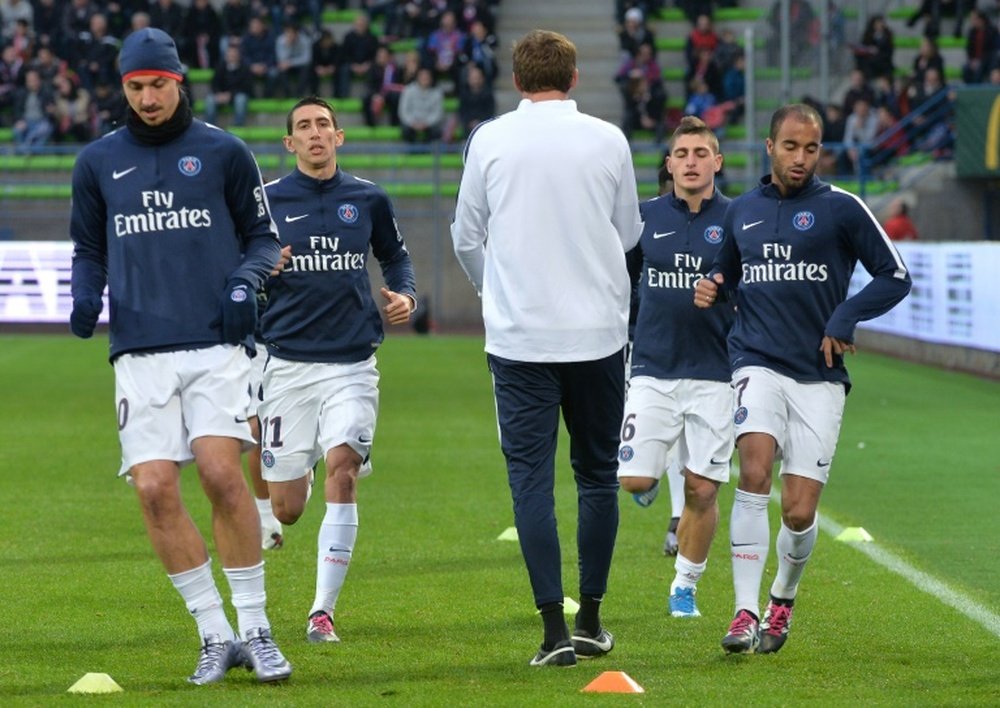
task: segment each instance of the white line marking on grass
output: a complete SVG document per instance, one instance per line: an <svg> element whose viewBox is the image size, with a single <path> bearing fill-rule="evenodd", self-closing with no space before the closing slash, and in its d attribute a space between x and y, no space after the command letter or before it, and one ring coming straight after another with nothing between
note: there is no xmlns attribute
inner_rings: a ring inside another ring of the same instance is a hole
<svg viewBox="0 0 1000 708"><path fill-rule="evenodd" d="M879 565L901 576L919 589L929 594L979 624L996 637L1000 637L1000 616L976 601L931 575L911 565L901 558L874 543L868 542L853 542L849 544ZM819 513L820 528L835 539L845 528Z"/></svg>

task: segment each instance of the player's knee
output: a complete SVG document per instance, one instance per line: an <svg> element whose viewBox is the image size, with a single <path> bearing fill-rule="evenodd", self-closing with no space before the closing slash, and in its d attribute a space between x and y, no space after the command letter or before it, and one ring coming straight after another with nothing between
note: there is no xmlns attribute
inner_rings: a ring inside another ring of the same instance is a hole
<svg viewBox="0 0 1000 708"><path fill-rule="evenodd" d="M808 508L806 504L801 506L794 506L782 512L782 520L784 525L790 529L797 532L805 531L814 523L815 517L815 509Z"/></svg>
<svg viewBox="0 0 1000 708"><path fill-rule="evenodd" d="M652 478L648 477L642 477L627 476L618 478L620 485L623 490L630 493L642 493L650 490L656 481Z"/></svg>
<svg viewBox="0 0 1000 708"><path fill-rule="evenodd" d="M710 480L703 478L691 473L686 476L685 491L685 504L690 508L697 511L704 511L713 507L716 504L718 485Z"/></svg>
<svg viewBox="0 0 1000 708"><path fill-rule="evenodd" d="M294 525L302 515L304 511L305 506L304 502L299 504L277 503L272 498L272 511L275 517L283 525Z"/></svg>

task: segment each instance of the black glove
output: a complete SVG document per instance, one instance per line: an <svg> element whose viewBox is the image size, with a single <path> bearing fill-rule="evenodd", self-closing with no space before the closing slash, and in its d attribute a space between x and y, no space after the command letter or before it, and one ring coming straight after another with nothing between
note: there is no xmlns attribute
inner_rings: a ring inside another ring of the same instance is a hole
<svg viewBox="0 0 1000 708"><path fill-rule="evenodd" d="M74 298L72 311L70 317L70 329L75 336L85 339L90 338L93 334L101 312L103 308L103 301L101 296L90 295Z"/></svg>
<svg viewBox="0 0 1000 708"><path fill-rule="evenodd" d="M240 278L232 278L227 283L222 303L222 333L224 343L237 344L254 333L257 320L257 301L255 293L249 282Z"/></svg>

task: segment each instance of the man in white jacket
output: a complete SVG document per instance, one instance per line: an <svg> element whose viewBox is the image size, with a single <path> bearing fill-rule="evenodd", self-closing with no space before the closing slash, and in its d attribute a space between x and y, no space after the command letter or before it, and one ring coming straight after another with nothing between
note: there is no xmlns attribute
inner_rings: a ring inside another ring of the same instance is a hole
<svg viewBox="0 0 1000 708"><path fill-rule="evenodd" d="M544 622L544 640L531 665L573 666L578 658L609 653L615 640L600 622L600 603L604 596L617 530L617 449L624 396L624 368L630 286L624 254L637 243L642 229L630 148L619 128L578 111L568 94L578 81L575 45L561 34L535 29L516 43L513 53L513 79L523 98L516 110L479 125L469 137L452 234L456 256L482 298L488 361L493 377L501 447L506 459L517 530L535 601ZM560 549L554 509L554 473L560 409L571 438L570 456L578 491L579 610L571 637L564 617Z"/></svg>

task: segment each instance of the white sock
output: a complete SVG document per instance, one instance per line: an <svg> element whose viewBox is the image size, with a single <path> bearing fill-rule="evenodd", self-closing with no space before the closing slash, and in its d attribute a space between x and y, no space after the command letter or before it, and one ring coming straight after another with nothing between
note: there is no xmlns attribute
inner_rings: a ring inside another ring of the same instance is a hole
<svg viewBox="0 0 1000 708"><path fill-rule="evenodd" d="M814 517L812 525L806 530L799 532L791 530L782 523L776 541L776 550L778 557L778 565L777 572L770 591L773 596L780 599L794 599L797 592L797 587L807 562L815 545L818 534L818 525Z"/></svg>
<svg viewBox="0 0 1000 708"><path fill-rule="evenodd" d="M265 525L273 527L277 525L280 529L280 523L274 515L270 498L263 499L255 498L255 502L261 521L262 526Z"/></svg>
<svg viewBox="0 0 1000 708"><path fill-rule="evenodd" d="M168 576L183 599L190 614L195 618L199 632L202 638L212 634L220 636L225 641L234 639L235 635L225 613L221 596L217 589L211 569L211 559L190 570Z"/></svg>
<svg viewBox="0 0 1000 708"><path fill-rule="evenodd" d="M666 472L666 476L669 486L671 501L671 518L679 518L682 514L685 504L685 479L682 473L683 467L679 464L675 462L671 462Z"/></svg>
<svg viewBox="0 0 1000 708"><path fill-rule="evenodd" d="M678 553L675 562L675 569L676 573L675 578L671 585L670 591L672 595L679 588L695 588L706 568L707 564L707 560L700 563L695 563Z"/></svg>
<svg viewBox="0 0 1000 708"><path fill-rule="evenodd" d="M731 558L735 596L735 612L745 608L760 618L759 600L760 588L769 548L770 540L768 516L769 495L756 494L736 489L730 524Z"/></svg>
<svg viewBox="0 0 1000 708"><path fill-rule="evenodd" d="M266 597L264 579L264 561L255 565L245 568L223 569L229 583L231 591L231 601L237 612L238 625L241 637L245 637L248 630L256 628L270 629L270 625L265 612Z"/></svg>
<svg viewBox="0 0 1000 708"><path fill-rule="evenodd" d="M318 535L318 545L316 589L314 602L309 615L320 610L327 612L332 616L338 598L347 574L358 532L358 515L356 503L346 504L326 503L327 510Z"/></svg>

